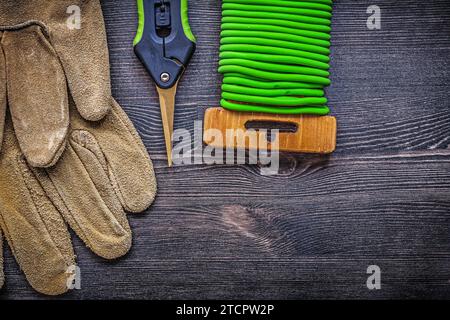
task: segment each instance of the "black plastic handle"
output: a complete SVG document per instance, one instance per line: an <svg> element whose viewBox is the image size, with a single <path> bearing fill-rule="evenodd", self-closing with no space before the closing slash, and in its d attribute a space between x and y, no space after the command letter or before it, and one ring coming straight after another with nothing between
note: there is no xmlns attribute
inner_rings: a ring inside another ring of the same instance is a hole
<svg viewBox="0 0 450 320"><path fill-rule="evenodd" d="M138 0L138 4L142 6L140 14L140 37L134 47L135 52L150 74L153 79L160 88L165 89L169 89L175 85L195 52L196 46L192 36L189 38L183 27L183 17L186 25L187 19L183 15L182 10L186 11L188 9L182 7L186 5L186 0Z"/></svg>

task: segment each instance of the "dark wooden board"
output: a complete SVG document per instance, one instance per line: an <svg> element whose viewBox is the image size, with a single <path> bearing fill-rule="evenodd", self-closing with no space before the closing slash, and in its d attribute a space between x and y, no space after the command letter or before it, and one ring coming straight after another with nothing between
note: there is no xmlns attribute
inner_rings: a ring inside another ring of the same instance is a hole
<svg viewBox="0 0 450 320"><path fill-rule="evenodd" d="M116 0L103 3L110 47L113 93L135 123L154 161L159 185L159 193L155 204L144 214L129 216L134 232L134 247L126 257L114 262L105 261L95 256L74 236L74 242L82 275L82 290L69 293L64 298L72 299L137 298L160 299L234 298L279 299L340 298L450 298L450 2L446 0L419 1L415 0L380 0L375 3L382 8L382 30L370 31L366 28L367 8L373 1L336 0L333 25L332 84L327 95L339 126L337 151L329 157L283 154L279 176L262 176L257 165L214 166L196 165L166 168L165 151L157 97L154 85L133 53L131 46L136 27L136 8L133 0ZM175 127L194 131L194 121L202 119L204 108L218 105L220 94L220 77L217 73L220 20L220 0L190 0L191 25L198 38L198 51L180 85ZM7 248L5 255L7 281L0 298L45 298L30 289ZM369 291L366 286L367 267L373 264L380 266L382 273L382 290Z"/></svg>

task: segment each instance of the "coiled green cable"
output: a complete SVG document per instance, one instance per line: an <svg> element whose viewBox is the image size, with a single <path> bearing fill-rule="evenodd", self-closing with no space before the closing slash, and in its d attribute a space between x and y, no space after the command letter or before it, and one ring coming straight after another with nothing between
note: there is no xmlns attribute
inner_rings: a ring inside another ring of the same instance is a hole
<svg viewBox="0 0 450 320"><path fill-rule="evenodd" d="M242 59L221 59L219 66L240 66L244 65L248 68L251 68L265 71L282 72L286 73L277 77L292 78L298 78L302 75L309 75L313 76L322 77L326 79L314 78L310 78L311 82L316 83L325 84L329 84L329 72L327 71L315 68L287 65L276 63L259 62L250 60ZM257 74L263 74L256 70L252 73ZM294 73L294 75L287 74L289 73Z"/></svg>
<svg viewBox="0 0 450 320"><path fill-rule="evenodd" d="M223 0L222 25L219 70L224 76L222 88L222 107L232 110L248 112L258 112L282 114L306 114L327 115L329 111L323 89L330 84L328 69L329 65L332 0Z"/></svg>
<svg viewBox="0 0 450 320"><path fill-rule="evenodd" d="M293 38L294 35L298 36L299 42L315 45L323 47L330 47L330 41L320 39L320 35L318 35L314 32L303 30L295 30L288 28L276 26L257 24L226 23L222 23L222 35L227 37L227 32L230 33L229 30L236 30L241 31L233 34L236 36L241 36L245 34L244 32L247 31L253 32L253 37L255 32L261 32L269 31L279 39L284 39L280 33L289 36L289 35Z"/></svg>
<svg viewBox="0 0 450 320"><path fill-rule="evenodd" d="M298 1L293 0L289 1L279 1L275 2L272 0L223 0L223 3L238 3L255 5L267 5L271 6L275 5L279 7L298 8L314 9L331 12L332 8L331 6L332 2L331 0L323 1Z"/></svg>
<svg viewBox="0 0 450 320"><path fill-rule="evenodd" d="M229 38L233 39L234 37L239 38L245 37L250 38L262 38L268 40L276 40L271 43L281 43L276 41L285 41L290 42L296 45L301 44L304 51L306 51L325 55L329 55L330 51L327 46L322 46L308 43L308 38L300 36L283 33L270 32L260 31L247 31L229 30L225 30L221 32L221 38ZM319 41L319 40L314 39L314 42ZM309 38L309 42L313 42Z"/></svg>
<svg viewBox="0 0 450 320"><path fill-rule="evenodd" d="M253 11L251 12L257 11L286 14L293 14L297 16L302 16L309 17L309 21L312 23L325 24L329 24L329 19L331 19L331 13L327 11L311 9L299 8L288 7L278 6L276 2L274 5L256 5L240 3L224 2L223 6L223 10L236 10Z"/></svg>
<svg viewBox="0 0 450 320"><path fill-rule="evenodd" d="M330 34L326 31L317 31L305 29L305 24L299 23L292 21L287 20L271 19L262 19L252 18L251 23L247 20L239 17L227 16L222 16L222 24L229 23L242 23L257 25L266 25L270 26L281 27L291 29L293 34L297 34L319 39L330 40L331 38Z"/></svg>
<svg viewBox="0 0 450 320"><path fill-rule="evenodd" d="M296 22L302 25L304 29L313 31L326 32L330 32L331 30L330 26L331 22L327 19L315 18L301 15L287 14L268 12L253 11L237 10L224 10L221 14L225 17L229 16L245 18L241 21L251 20L251 18L274 19Z"/></svg>
<svg viewBox="0 0 450 320"><path fill-rule="evenodd" d="M292 56L288 56L272 54L264 54L248 52L241 52L225 51L220 53L220 59L241 59L257 61L263 61L275 63L281 63L289 65L302 65L306 66L325 70L329 70L329 64L318 61Z"/></svg>

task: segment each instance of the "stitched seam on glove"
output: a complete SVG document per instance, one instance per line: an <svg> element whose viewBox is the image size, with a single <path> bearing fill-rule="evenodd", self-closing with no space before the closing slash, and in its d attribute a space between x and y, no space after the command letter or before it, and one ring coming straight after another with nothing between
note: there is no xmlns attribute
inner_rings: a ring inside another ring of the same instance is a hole
<svg viewBox="0 0 450 320"><path fill-rule="evenodd" d="M53 237L49 227L46 223L45 219L42 219L43 212L38 204L37 206L38 198L32 187L29 184L26 178L26 174L25 170L27 170L30 176L34 177L34 173L25 168L26 164L25 160L21 159L19 155L17 159L18 164L18 168L22 168L20 173L25 185L27 188L29 194L33 201L33 205L37 212L41 222L43 226L45 226L46 231L53 244L54 244L63 260L67 262L64 255L60 252L62 252L58 242ZM45 196L49 202L53 205L52 201L48 197L45 193L41 196ZM36 183L43 187L36 178ZM69 264L66 265L69 266Z"/></svg>

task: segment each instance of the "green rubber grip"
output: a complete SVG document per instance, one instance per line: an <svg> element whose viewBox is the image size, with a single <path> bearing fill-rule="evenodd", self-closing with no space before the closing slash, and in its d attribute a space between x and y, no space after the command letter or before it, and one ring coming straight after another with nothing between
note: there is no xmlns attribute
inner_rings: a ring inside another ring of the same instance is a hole
<svg viewBox="0 0 450 320"><path fill-rule="evenodd" d="M195 43L196 39L193 33L189 24L188 11L188 0L178 0L180 3L181 13L180 11L181 17L182 25L184 33L189 40ZM133 44L135 46L140 42L143 36L145 25L145 15L144 0L137 0L138 20L138 26L136 35L134 39Z"/></svg>
<svg viewBox="0 0 450 320"><path fill-rule="evenodd" d="M143 36L145 24L145 18L144 5L143 0L137 0L138 21L138 26L137 30L136 35L133 42L133 46L136 46L141 40Z"/></svg>
<svg viewBox="0 0 450 320"><path fill-rule="evenodd" d="M189 24L188 11L188 0L181 0L181 12L182 24L184 32L187 38L193 42L196 43L196 39L193 33Z"/></svg>

